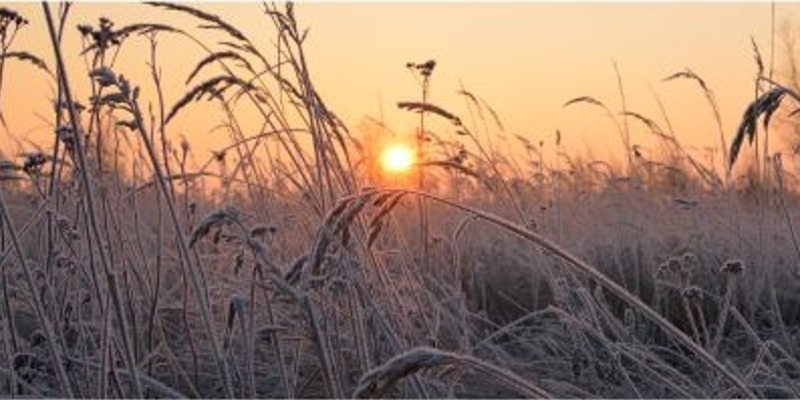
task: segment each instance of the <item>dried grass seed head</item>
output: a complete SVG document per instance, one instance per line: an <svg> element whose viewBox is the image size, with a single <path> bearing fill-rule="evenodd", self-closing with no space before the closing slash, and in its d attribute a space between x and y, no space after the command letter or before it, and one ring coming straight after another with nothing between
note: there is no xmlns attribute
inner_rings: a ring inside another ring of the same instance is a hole
<svg viewBox="0 0 800 400"><path fill-rule="evenodd" d="M209 214L200 221L192 233L189 245L192 248L199 240L208 235L212 228L223 226L240 220L240 214L238 209L233 206L228 206L224 208L216 210Z"/></svg>
<svg viewBox="0 0 800 400"><path fill-rule="evenodd" d="M102 87L116 86L119 83L116 75L109 67L103 66L90 71L89 76L92 78Z"/></svg>
<svg viewBox="0 0 800 400"><path fill-rule="evenodd" d="M749 143L752 144L755 138L757 127L757 121L763 114L763 127L767 127L773 113L777 110L780 105L781 101L786 93L786 89L781 87L776 87L767 92L762 95L749 105L745 111L730 148L728 167L731 168L735 162L745 138L747 138Z"/></svg>

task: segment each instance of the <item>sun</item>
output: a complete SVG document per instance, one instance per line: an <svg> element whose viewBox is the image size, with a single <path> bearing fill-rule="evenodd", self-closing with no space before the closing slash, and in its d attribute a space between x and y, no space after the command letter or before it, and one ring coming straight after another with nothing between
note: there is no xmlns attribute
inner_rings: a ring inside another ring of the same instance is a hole
<svg viewBox="0 0 800 400"><path fill-rule="evenodd" d="M415 158L414 153L411 148L406 145L398 143L394 143L386 147L382 153L381 158L381 165L383 169L389 172L397 174L408 172L413 166L415 162Z"/></svg>

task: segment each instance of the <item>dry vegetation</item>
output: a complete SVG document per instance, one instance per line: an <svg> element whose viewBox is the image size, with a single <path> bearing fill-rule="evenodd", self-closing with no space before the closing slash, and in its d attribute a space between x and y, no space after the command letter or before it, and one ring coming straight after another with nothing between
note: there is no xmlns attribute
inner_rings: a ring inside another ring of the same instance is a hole
<svg viewBox="0 0 800 400"><path fill-rule="evenodd" d="M498 153L484 138L504 129L491 108L468 90L461 92L479 122L475 125L427 101L428 81L434 77L435 62L407 65L421 83L422 97L398 106L420 114L420 125L435 119L449 127L419 138L420 174L402 188L389 188L374 171L371 154L328 108L310 80L302 45L305 35L289 5L252 5L275 30L274 47L259 45L223 19L189 6L153 3L162 13L191 15L199 26L192 32L154 22L118 27L108 20L74 29L68 6L44 7L53 54L35 55L13 47L13 38L27 22L13 10L0 9L0 84L5 63L22 62L44 71L57 90L52 142L20 158L7 152L1 165L0 392L3 396L110 397L682 397L800 397L800 248L794 224L800 214L793 157L757 147L770 127L791 124L783 106L797 106L797 92L766 77L760 55L755 100L746 110L740 129L731 137L718 130L726 167L703 162L682 146L665 116L651 118L626 109L616 111L593 97L578 97L564 105L598 107L614 120L627 155L621 167L563 153L559 133L549 145L559 149L554 162L544 161L542 143L516 138L521 154ZM191 145L170 132L170 122L202 99L218 105L231 141L204 164L190 164ZM187 92L171 100L161 90L159 37L174 35L208 51L189 76ZM114 63L116 52L132 40L151 43L148 63L155 93L140 94L141 82L130 82ZM642 123L657 137L657 157L650 159L631 141L629 125ZM712 89L689 69L667 79L693 81L710 102L709 118L720 119ZM257 110L263 129L244 132L236 110L245 106ZM61 53L61 35L83 35L84 51L79 55ZM89 73L92 94L81 98L69 88ZM206 34L222 35L223 40L204 42Z"/></svg>

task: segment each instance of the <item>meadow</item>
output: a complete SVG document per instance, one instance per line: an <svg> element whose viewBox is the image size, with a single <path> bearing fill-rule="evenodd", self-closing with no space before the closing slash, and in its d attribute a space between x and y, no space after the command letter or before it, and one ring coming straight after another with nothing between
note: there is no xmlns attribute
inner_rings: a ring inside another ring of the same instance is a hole
<svg viewBox="0 0 800 400"><path fill-rule="evenodd" d="M162 14L190 17L195 26L191 31L156 22L117 26L109 18L75 28L69 4L44 5L50 54L36 54L13 43L27 33L25 15L0 7L0 95L11 64L35 70L56 89L49 116L54 122L50 141L3 152L0 174L0 394L4 397L176 398L181 397L405 397L800 398L800 248L796 225L800 212L796 150L768 148L766 136L795 131L794 111L800 101L796 80L773 77L754 44L754 95L736 132L704 132L719 144L715 158L707 159L682 144L666 114L651 116L612 107L582 92L563 105L607 114L618 130L603 133L620 144L621 160L586 159L563 150L560 131L539 142L505 133L496 112L473 92L461 91L470 115L459 115L429 100L429 85L438 72L435 61L419 60L397 67L417 77L419 99L398 99L397 106L419 118L418 133L405 154L386 160L375 145L391 130L375 120L369 136L348 128L325 103L311 78L303 47L305 31L291 4L252 4L274 31L271 43L253 40L230 22L190 4L149 3ZM206 50L188 77L185 92L167 98L163 91L160 38L171 37ZM209 103L225 123L213 128L225 139L211 155L195 154L190 140L171 130L171 121ZM145 43L149 82L131 81L114 62L120 47ZM720 121L713 90L698 74L686 69L666 78L687 83L709 102L700 112ZM646 127L657 144L647 152L630 141L634 124ZM79 55L62 51L63 35L81 35L84 46ZM503 152L497 139L502 133L520 152ZM88 97L73 92L78 80L91 91Z"/></svg>

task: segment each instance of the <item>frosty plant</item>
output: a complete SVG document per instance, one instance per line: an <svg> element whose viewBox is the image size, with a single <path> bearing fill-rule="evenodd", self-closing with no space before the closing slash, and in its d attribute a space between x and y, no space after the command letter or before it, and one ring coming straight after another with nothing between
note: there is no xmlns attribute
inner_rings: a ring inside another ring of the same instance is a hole
<svg viewBox="0 0 800 400"><path fill-rule="evenodd" d="M412 62L407 63L406 66L411 72L420 85L422 106L418 111L420 116L418 132L416 136L417 147L418 179L418 190L424 191L424 176L423 165L425 160L424 145L426 139L425 126L425 114L429 91L432 73L436 65L435 60L430 60L419 64ZM427 244L429 232L426 204L424 199L420 196L418 203L420 226L420 236L421 248L420 261L423 266L427 265L428 253L428 248Z"/></svg>

